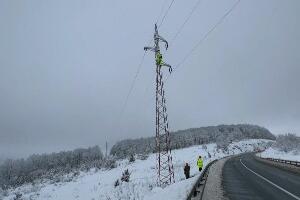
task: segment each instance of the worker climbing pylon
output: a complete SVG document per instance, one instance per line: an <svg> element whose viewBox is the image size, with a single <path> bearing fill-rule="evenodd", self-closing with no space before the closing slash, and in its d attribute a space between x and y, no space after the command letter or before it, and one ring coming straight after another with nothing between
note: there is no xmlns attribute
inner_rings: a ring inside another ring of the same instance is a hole
<svg viewBox="0 0 300 200"><path fill-rule="evenodd" d="M162 55L159 51L156 55L156 65L161 66L159 67L164 66L165 66L169 68L169 72L171 73L172 72L172 68L171 65L168 64L163 62Z"/></svg>
<svg viewBox="0 0 300 200"><path fill-rule="evenodd" d="M169 72L171 73L172 72L172 68L171 65L168 64L163 61L162 55L158 47L158 42L160 41L165 43L165 47L167 51L168 47L168 43L164 38L159 35L157 30L157 26L155 23L155 35L154 33L155 46L153 47L144 47L144 50L147 51L149 50L155 52L156 65L159 67L165 66L169 68Z"/></svg>

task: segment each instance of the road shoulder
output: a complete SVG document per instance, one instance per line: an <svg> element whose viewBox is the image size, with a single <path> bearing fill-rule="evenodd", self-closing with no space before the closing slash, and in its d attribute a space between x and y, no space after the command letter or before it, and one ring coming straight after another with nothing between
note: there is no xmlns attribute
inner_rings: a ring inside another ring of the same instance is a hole
<svg viewBox="0 0 300 200"><path fill-rule="evenodd" d="M224 196L224 193L222 185L222 170L224 165L227 160L231 158L232 157L228 157L219 160L210 167L208 176L203 195L203 200L227 200L229 199Z"/></svg>

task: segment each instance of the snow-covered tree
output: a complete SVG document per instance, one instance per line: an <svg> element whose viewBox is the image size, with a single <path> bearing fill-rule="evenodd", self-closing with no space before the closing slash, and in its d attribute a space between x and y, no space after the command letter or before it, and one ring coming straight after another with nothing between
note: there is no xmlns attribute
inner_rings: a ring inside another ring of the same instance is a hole
<svg viewBox="0 0 300 200"><path fill-rule="evenodd" d="M272 145L276 148L285 152L294 151L292 150L299 151L300 153L300 137L298 137L294 134L289 133L284 135L280 135L276 138L276 142Z"/></svg>

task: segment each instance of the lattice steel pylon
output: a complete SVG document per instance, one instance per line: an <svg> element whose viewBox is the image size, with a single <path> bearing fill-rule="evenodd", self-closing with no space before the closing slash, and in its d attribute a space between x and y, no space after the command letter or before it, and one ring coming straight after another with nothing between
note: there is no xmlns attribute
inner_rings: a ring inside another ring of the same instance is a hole
<svg viewBox="0 0 300 200"><path fill-rule="evenodd" d="M171 74L173 68L168 64L164 63L162 59L162 55L160 52L159 42L164 42L167 50L168 46L168 42L162 37L158 33L157 25L155 23L154 42L154 47L144 47L145 51L149 50L155 52L156 70L156 150L156 154L157 162L156 160L157 176L157 184L162 187L163 187L172 183L175 182L174 177L174 171L172 161L171 151L170 144L170 137L167 112L164 86L162 68L164 66L168 67Z"/></svg>

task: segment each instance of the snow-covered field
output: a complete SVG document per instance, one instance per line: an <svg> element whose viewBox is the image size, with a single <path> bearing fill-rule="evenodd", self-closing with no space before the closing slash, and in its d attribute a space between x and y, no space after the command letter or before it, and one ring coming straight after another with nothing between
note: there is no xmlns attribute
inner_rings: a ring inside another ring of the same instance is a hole
<svg viewBox="0 0 300 200"><path fill-rule="evenodd" d="M109 170L92 170L88 172L81 172L79 176L68 182L59 182L52 184L48 182L32 186L28 184L9 191L7 196L3 197L6 200L14 199L16 193L22 193L22 199L34 199L65 200L69 199L88 200L93 200L136 199L134 200L144 199L148 200L153 199L160 200L175 199L177 200L186 198L195 182L200 174L197 170L196 161L200 154L204 159L204 166L213 160L221 158L229 155L238 154L242 152L249 152L267 144L270 140L255 139L237 142L230 144L227 154L217 149L215 144L208 144L206 149L201 145L172 151L174 169L175 173L175 183L162 189L156 186L155 154L151 154L146 160L137 160L133 163L130 163L126 160L119 161L116 168ZM130 182L121 182L119 186L114 187L114 182L121 177L122 173L125 169L129 169L131 175ZM191 174L192 178L185 180L183 172L183 167L187 161L191 167ZM208 151L211 155L211 158L208 158Z"/></svg>
<svg viewBox="0 0 300 200"><path fill-rule="evenodd" d="M298 161L300 162L300 152L294 151L286 152L275 149L271 147L260 153L257 155L260 156L263 158L272 158L285 160Z"/></svg>

